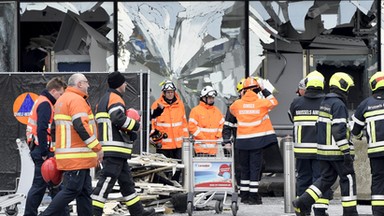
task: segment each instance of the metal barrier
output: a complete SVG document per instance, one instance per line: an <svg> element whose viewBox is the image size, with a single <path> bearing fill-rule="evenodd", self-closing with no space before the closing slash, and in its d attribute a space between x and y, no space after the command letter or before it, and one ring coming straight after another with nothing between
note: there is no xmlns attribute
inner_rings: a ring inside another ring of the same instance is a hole
<svg viewBox="0 0 384 216"><path fill-rule="evenodd" d="M292 205L292 202L295 198L295 171L294 148L294 144L291 136L287 135L284 139L283 137L282 143L284 155L284 207L285 213L294 213L294 209Z"/></svg>

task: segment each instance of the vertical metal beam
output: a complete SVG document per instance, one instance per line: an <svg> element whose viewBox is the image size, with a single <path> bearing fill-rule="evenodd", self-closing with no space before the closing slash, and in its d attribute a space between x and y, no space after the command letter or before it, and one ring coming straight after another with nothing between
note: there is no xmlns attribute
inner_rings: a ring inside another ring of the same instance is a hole
<svg viewBox="0 0 384 216"><path fill-rule="evenodd" d="M118 42L118 0L114 0L113 4L114 4L113 8L114 8L113 16L114 40L114 71L117 71L118 69L118 55L119 51Z"/></svg>
<svg viewBox="0 0 384 216"><path fill-rule="evenodd" d="M249 37L249 0L245 0L244 2L245 22L244 37L245 41L244 45L245 57L245 77L248 77L250 74L249 70L250 68L250 59Z"/></svg>
<svg viewBox="0 0 384 216"><path fill-rule="evenodd" d="M14 70L16 71L20 71L21 65L21 58L22 58L20 49L21 45L20 28L20 0L16 1L16 9L17 7L16 14L16 21L15 19L16 25L16 29L15 35L17 42L16 53L15 58L16 56L15 62L15 66Z"/></svg>

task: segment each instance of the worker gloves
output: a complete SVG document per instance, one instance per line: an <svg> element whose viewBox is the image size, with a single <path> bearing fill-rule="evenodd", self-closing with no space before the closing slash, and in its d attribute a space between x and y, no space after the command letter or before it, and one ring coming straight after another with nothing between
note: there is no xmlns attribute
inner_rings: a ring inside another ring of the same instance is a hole
<svg viewBox="0 0 384 216"><path fill-rule="evenodd" d="M155 109L153 111L151 115L151 119L156 118L162 114L164 110L164 106L160 104L157 105L159 106Z"/></svg>
<svg viewBox="0 0 384 216"><path fill-rule="evenodd" d="M350 154L349 153L344 155L343 168L343 173L344 175L353 174L354 172L353 162L354 160Z"/></svg>

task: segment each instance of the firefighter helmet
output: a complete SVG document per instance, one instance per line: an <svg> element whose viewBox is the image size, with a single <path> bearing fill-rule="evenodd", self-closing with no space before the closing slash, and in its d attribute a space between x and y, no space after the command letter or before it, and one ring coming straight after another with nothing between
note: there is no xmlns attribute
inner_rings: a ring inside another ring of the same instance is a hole
<svg viewBox="0 0 384 216"><path fill-rule="evenodd" d="M57 186L61 184L63 177L63 173L62 171L57 169L56 160L54 157L51 157L44 161L44 162L41 167L41 173L44 180L46 182L53 185L53 186Z"/></svg>
<svg viewBox="0 0 384 216"><path fill-rule="evenodd" d="M174 83L173 82L169 80L166 80L161 83L159 84L163 87L160 89L164 92L168 90L171 90L176 91L176 87Z"/></svg>
<svg viewBox="0 0 384 216"><path fill-rule="evenodd" d="M246 79L244 78L242 78L238 83L236 87L237 92L241 92L239 91L243 90L244 86L244 83Z"/></svg>
<svg viewBox="0 0 384 216"><path fill-rule="evenodd" d="M310 72L306 77L305 80L305 86L306 88L311 87L321 87L319 88L324 89L324 76L319 72L315 70L315 71Z"/></svg>
<svg viewBox="0 0 384 216"><path fill-rule="evenodd" d="M354 82L352 78L349 74L342 72L338 72L334 74L333 74L330 79L329 86L334 86L345 92L349 92L348 91L351 86L354 86Z"/></svg>
<svg viewBox="0 0 384 216"><path fill-rule="evenodd" d="M383 88L384 86L384 72L379 71L377 72L373 75L372 76L369 81L371 90L374 91L378 89L379 88Z"/></svg>
<svg viewBox="0 0 384 216"><path fill-rule="evenodd" d="M254 77L248 77L244 82L243 89L245 89L258 88L259 86L259 85L256 78Z"/></svg>
<svg viewBox="0 0 384 216"><path fill-rule="evenodd" d="M217 91L212 88L214 87L210 86L205 86L207 87L204 87L201 91L200 97L210 96L211 97L216 97L217 95Z"/></svg>
<svg viewBox="0 0 384 216"><path fill-rule="evenodd" d="M126 114L126 116L130 118L135 120L136 121L140 121L141 117L140 113L136 110L132 108L128 108L130 109L127 109Z"/></svg>

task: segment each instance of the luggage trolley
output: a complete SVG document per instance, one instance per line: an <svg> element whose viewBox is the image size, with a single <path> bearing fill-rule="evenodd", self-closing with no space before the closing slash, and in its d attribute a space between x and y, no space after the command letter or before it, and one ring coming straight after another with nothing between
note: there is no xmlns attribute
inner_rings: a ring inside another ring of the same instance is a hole
<svg viewBox="0 0 384 216"><path fill-rule="evenodd" d="M231 151L224 150L222 144L222 140L195 140L187 138L183 142L183 161L185 166L184 181L184 185L187 191L187 213L190 216L195 208L205 208L210 201L215 200L215 209L216 213L222 213L224 206L231 208L233 216L236 216L238 209L238 196L234 176L234 167L233 144ZM196 154L194 150L194 144L204 144L206 143L216 143L216 145L206 145L217 149L216 155L200 154ZM231 195L230 202L228 197L229 193Z"/></svg>

